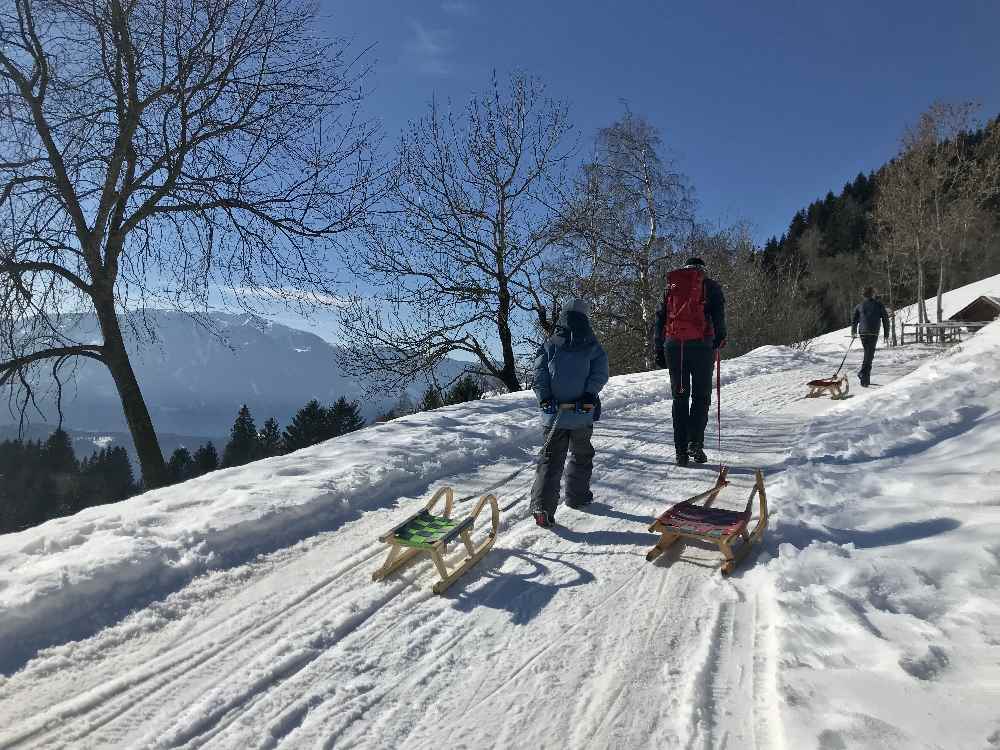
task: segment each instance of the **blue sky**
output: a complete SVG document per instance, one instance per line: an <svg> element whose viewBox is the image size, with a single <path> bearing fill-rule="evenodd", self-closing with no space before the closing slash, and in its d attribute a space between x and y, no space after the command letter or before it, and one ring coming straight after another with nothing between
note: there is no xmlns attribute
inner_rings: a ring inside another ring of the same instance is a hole
<svg viewBox="0 0 1000 750"><path fill-rule="evenodd" d="M613 121L623 110L623 102L658 126L698 192L701 218L718 224L749 220L758 240L783 232L796 209L887 160L895 151L901 130L935 99L980 101L985 117L1000 114L1000 3L990 0L943 3L895 0L888 2L650 2L432 0L417 2L320 0L327 33L348 38L357 50L375 44L369 58L375 65L364 110L382 121L390 148L407 120L422 115L432 94L459 103L487 86L492 68L503 74L518 67L543 79L550 95L567 101L581 145L591 142L597 129Z"/></svg>

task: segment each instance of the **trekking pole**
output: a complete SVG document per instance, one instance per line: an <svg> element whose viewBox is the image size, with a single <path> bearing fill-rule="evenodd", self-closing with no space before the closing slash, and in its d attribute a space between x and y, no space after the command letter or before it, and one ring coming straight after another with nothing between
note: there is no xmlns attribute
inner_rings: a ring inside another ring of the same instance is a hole
<svg viewBox="0 0 1000 750"><path fill-rule="evenodd" d="M548 447L554 435L561 416L561 410L556 413L555 418L545 437L542 447L538 455L529 462L499 480L483 490L457 499L456 503L466 501L499 488L510 482L528 469L537 467L545 451ZM501 507L501 511L505 512L521 501L523 494L505 506Z"/></svg>

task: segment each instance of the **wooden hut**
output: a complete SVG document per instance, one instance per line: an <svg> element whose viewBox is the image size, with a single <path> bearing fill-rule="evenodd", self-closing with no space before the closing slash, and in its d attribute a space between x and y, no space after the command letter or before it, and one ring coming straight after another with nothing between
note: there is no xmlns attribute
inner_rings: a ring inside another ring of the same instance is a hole
<svg viewBox="0 0 1000 750"><path fill-rule="evenodd" d="M910 323L902 323L901 345L907 342L907 328L914 330L911 335L914 342L919 341L950 343L961 341L963 333L974 333L1000 317L1000 296L981 295L944 321L940 322Z"/></svg>
<svg viewBox="0 0 1000 750"><path fill-rule="evenodd" d="M956 322L987 323L996 320L1000 315L1000 297L981 295L952 316L947 320Z"/></svg>

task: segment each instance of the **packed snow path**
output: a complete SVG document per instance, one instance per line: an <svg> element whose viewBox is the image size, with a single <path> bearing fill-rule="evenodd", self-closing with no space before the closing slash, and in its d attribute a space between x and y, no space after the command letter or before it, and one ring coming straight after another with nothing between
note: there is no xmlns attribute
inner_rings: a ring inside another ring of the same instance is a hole
<svg viewBox="0 0 1000 750"><path fill-rule="evenodd" d="M849 401L802 400L804 381L833 371L840 356L833 346L809 354L773 348L728 364L723 376L724 452L734 483L717 505L742 507L756 466L764 470L775 517L761 553L749 557L731 580L717 575L717 551L681 545L651 565L643 556L656 539L645 528L668 504L708 488L715 467L674 467L666 373L620 377L612 381L606 416L596 430L595 503L583 512L560 508L556 531L539 530L526 516L530 471L498 489L504 511L497 546L442 598L429 593L436 576L425 559L377 585L369 580L385 551L375 538L401 516L415 511L436 485L451 483L461 497L494 483L528 461L542 439L539 429L524 431L519 453L470 459L467 471L430 477L414 496L346 515L343 522L238 564L211 568L178 586L151 584L130 615L72 619L77 638L61 636L41 650L8 654L13 669L0 682L0 748L40 747L291 748L476 747L514 748L933 747L948 731L920 735L918 728L958 720L981 747L1000 746L997 670L992 683L948 690L950 699L915 695L948 666L948 646L898 656L914 676L895 723L839 701L836 688L817 696L824 668L854 664L852 691L880 690L862 672L896 646L887 616L879 620L843 593L813 585L798 602L796 549L815 557L808 567L845 580L844 543L873 547L930 544L960 524L950 518L882 525L878 533L851 526L845 509L840 529L802 519L822 516L823 493L805 488L816 419L831 409L856 414L853 436L873 419L882 388L857 389ZM887 386L941 353L932 347L908 347L879 353L874 381ZM981 630L998 612L965 610L965 627L978 632L984 669L996 669L995 631ZM855 609L843 627L831 615L816 628L813 608ZM957 427L920 425L925 443L970 426L960 418ZM457 441L470 438L460 408L446 413ZM994 565L977 585L996 586L1000 550L993 538ZM926 634L933 619L908 625ZM907 719L907 706L928 714ZM296 453L275 465L294 467Z"/></svg>

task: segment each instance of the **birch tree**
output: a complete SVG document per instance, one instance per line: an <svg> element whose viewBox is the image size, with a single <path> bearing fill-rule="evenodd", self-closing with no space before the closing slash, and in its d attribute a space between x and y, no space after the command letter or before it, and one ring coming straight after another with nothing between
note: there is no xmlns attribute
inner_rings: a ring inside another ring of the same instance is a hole
<svg viewBox="0 0 1000 750"><path fill-rule="evenodd" d="M694 228L694 203L692 187L670 157L658 130L642 117L627 111L620 120L599 131L595 142L593 159L582 165L574 193L567 202L560 226L560 240L574 258L584 293L593 301L593 318L605 339L615 341L617 362L627 370L647 369L651 364L648 337L662 292L662 277L666 266Z"/></svg>

